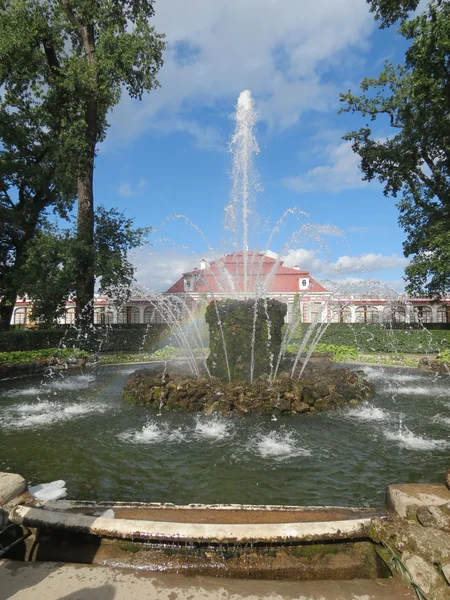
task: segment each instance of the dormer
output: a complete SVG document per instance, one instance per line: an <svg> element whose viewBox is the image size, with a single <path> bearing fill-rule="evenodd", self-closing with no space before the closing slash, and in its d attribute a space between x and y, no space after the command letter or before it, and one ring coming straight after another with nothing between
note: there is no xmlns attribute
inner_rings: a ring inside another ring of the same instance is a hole
<svg viewBox="0 0 450 600"><path fill-rule="evenodd" d="M302 277L300 278L299 279L299 290L304 291L308 289L310 281L308 277Z"/></svg>

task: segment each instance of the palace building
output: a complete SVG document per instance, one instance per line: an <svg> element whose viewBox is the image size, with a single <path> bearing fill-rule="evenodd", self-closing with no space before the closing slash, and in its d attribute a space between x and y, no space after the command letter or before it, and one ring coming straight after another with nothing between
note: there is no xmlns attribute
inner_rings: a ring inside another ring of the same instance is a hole
<svg viewBox="0 0 450 600"><path fill-rule="evenodd" d="M428 298L409 297L404 295L389 296L351 293L345 294L329 291L308 272L296 266L292 268L284 266L283 262L263 253L242 251L228 254L210 262L202 259L198 268L185 273L165 292L156 296L132 296L124 307L117 309L107 297L96 297L94 307L94 323L99 324L130 324L163 323L170 312L170 318L183 318L183 312L195 310L196 305L203 305L211 301L230 297L239 298L264 296L276 299L287 304L287 321L291 321L294 308L301 309L301 322L370 323L450 323L450 297L435 301ZM33 326L29 319L30 301L26 298L17 299L11 325ZM75 318L75 301L69 301L62 324L72 324Z"/></svg>

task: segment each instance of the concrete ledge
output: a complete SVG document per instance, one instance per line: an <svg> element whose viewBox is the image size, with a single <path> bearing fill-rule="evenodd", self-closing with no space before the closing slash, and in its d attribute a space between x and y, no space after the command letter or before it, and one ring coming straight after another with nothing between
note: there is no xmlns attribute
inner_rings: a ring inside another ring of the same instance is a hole
<svg viewBox="0 0 450 600"><path fill-rule="evenodd" d="M450 502L450 490L443 484L396 484L388 486L386 493L386 506L388 510L403 518L407 518L415 515L419 507L424 506L439 506Z"/></svg>
<svg viewBox="0 0 450 600"><path fill-rule="evenodd" d="M187 523L130 519L112 519L24 506L16 506L10 514L10 519L15 522L38 528L42 527L112 538L154 541L185 541L201 543L271 543L358 539L367 537L372 518L368 518L318 522L245 524L207 523Z"/></svg>
<svg viewBox="0 0 450 600"><path fill-rule="evenodd" d="M24 478L17 474L4 472L0 472L0 506L3 506L11 500L16 497L22 494L26 490L27 484Z"/></svg>

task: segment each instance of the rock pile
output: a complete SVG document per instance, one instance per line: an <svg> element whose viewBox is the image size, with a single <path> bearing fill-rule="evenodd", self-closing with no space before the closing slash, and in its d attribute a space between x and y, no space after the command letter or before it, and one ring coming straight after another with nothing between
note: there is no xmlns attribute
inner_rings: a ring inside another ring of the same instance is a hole
<svg viewBox="0 0 450 600"><path fill-rule="evenodd" d="M371 534L372 539L383 545L387 561L397 567L397 571L408 584L418 586L427 599L444 600L450 598L450 492L445 485L431 484L399 484L390 486L387 491L387 505L392 515L387 519L374 519Z"/></svg>
<svg viewBox="0 0 450 600"><path fill-rule="evenodd" d="M181 375L155 375L154 371L147 369L138 370L129 376L123 392L125 400L132 403L164 410L229 414L236 412L242 414L265 414L269 415L288 414L309 414L338 408L345 405L354 406L374 395L374 385L366 380L364 372L342 368L318 369L311 366L299 381L291 379L288 373L282 373L275 381L270 382L267 376L262 376L252 383L239 381L226 383L217 378L198 378Z"/></svg>

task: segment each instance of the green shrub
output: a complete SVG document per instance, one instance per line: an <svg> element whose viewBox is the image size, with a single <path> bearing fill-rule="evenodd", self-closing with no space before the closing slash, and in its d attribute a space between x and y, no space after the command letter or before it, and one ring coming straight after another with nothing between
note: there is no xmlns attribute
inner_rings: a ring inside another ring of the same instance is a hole
<svg viewBox="0 0 450 600"><path fill-rule="evenodd" d="M94 327L88 336L83 335L74 327L60 327L49 330L37 329L14 329L0 333L0 352L23 351L29 351L59 347L76 348L86 350L92 353L97 352L134 351L152 351L160 345L168 336L167 326L155 324L149 325L122 325L100 326Z"/></svg>
<svg viewBox="0 0 450 600"><path fill-rule="evenodd" d="M396 329L382 326L377 324L330 324L321 338L321 343L329 345L355 347L360 353L379 352L416 353L416 354L435 353L450 347L450 330L434 329L418 329L410 327L405 327Z"/></svg>
<svg viewBox="0 0 450 600"><path fill-rule="evenodd" d="M320 343L315 347L314 351L318 353L333 353L333 359L337 361L353 360L357 359L359 354L357 348L353 346L337 345Z"/></svg>
<svg viewBox="0 0 450 600"><path fill-rule="evenodd" d="M441 351L437 358L440 360L447 362L450 362L450 350L448 349L446 349Z"/></svg>
<svg viewBox="0 0 450 600"><path fill-rule="evenodd" d="M37 360L43 360L53 358L58 358L64 360L75 358L76 359L89 357L89 352L71 349L51 348L53 349L47 349L31 351L0 352L0 364L19 364Z"/></svg>

